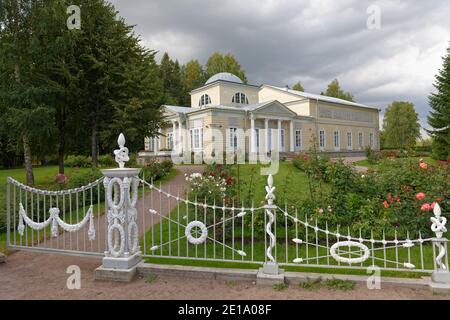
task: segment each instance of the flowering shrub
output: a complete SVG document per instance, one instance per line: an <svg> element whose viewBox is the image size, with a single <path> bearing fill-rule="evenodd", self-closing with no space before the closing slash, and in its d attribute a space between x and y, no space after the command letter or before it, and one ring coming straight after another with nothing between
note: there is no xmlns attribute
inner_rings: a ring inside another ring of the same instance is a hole
<svg viewBox="0 0 450 320"><path fill-rule="evenodd" d="M392 238L396 228L400 237L405 237L408 230L411 236L418 236L419 230L423 237L433 235L430 229L430 218L434 206L436 202L440 204L445 214L450 206L450 200L448 190L448 165L431 165L422 160L410 159L404 159L400 161L393 159L381 160L378 168L362 174L356 174L349 165L346 165L340 161L326 163L326 169L321 175L327 183L320 192L325 193L323 198L314 198L301 205L308 212L313 212L313 218L317 218L320 223L326 221L343 226L348 226L353 234L358 234L360 228L363 234L368 235L373 230L375 236L380 237L385 229L386 236ZM309 179L317 179L318 175L308 175ZM301 168L308 170L308 166L302 164ZM327 210L328 206L332 209ZM326 186L330 186L329 190Z"/></svg>
<svg viewBox="0 0 450 320"><path fill-rule="evenodd" d="M173 167L173 162L169 160L165 160L161 162L155 161L157 160L153 160L147 164L142 169L140 173L140 178L144 177L146 181L156 180L161 178L169 174Z"/></svg>

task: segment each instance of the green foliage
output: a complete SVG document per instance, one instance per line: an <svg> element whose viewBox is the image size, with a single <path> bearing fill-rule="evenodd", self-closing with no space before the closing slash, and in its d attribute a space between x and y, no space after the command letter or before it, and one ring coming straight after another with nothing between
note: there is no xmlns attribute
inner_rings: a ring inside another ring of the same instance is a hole
<svg viewBox="0 0 450 320"><path fill-rule="evenodd" d="M228 72L233 74L240 78L244 83L248 83L247 82L246 74L237 60L233 55L229 54L224 55L219 52L214 52L209 58L206 64L206 79L218 73L224 72Z"/></svg>
<svg viewBox="0 0 450 320"><path fill-rule="evenodd" d="M436 76L434 85L436 92L430 94L429 99L429 103L432 110L431 111L428 117L428 122L432 129L433 130L426 130L432 135L433 141L433 158L441 160L446 160L450 158L450 109L449 105L450 97L450 46L447 50L447 54L443 58L443 65Z"/></svg>
<svg viewBox="0 0 450 320"><path fill-rule="evenodd" d="M105 154L107 155L102 155L98 157L98 164L102 167L112 167L116 165L115 159L109 154ZM131 158L129 162L132 162Z"/></svg>
<svg viewBox="0 0 450 320"><path fill-rule="evenodd" d="M92 166L92 160L90 157L84 156L78 155L80 156L70 155L69 155L65 161L65 165L68 167L88 168Z"/></svg>
<svg viewBox="0 0 450 320"><path fill-rule="evenodd" d="M189 94L193 89L198 88L202 86L206 80L205 73L201 64L196 60L191 60L181 67L181 74L183 90L183 96L179 99L181 100L180 104L183 106L191 106L191 99Z"/></svg>
<svg viewBox="0 0 450 320"><path fill-rule="evenodd" d="M338 79L334 79L328 86L326 92L321 94L331 97L333 97L350 101L354 101L354 98L352 94L341 89Z"/></svg>
<svg viewBox="0 0 450 320"><path fill-rule="evenodd" d="M302 92L305 91L303 86L299 80L292 88L293 90L302 91Z"/></svg>
<svg viewBox="0 0 450 320"><path fill-rule="evenodd" d="M333 290L349 291L354 289L356 285L355 281L337 279L333 278L332 279L328 279L325 281L325 285L328 289Z"/></svg>
<svg viewBox="0 0 450 320"><path fill-rule="evenodd" d="M369 146L366 146L365 150L365 154L367 159L370 164L377 164L380 159L380 154L374 150Z"/></svg>
<svg viewBox="0 0 450 320"><path fill-rule="evenodd" d="M282 291L288 288L288 285L287 284L283 282L284 283L281 283L273 285L273 289L276 291Z"/></svg>
<svg viewBox="0 0 450 320"><path fill-rule="evenodd" d="M361 231L363 235L369 236L372 229L375 237L381 237L383 230L386 230L386 236L392 238L397 227L399 237L405 237L407 231L416 236L421 232L423 237L432 235L429 229L429 217L431 212L421 210L421 206L425 203L439 202L445 213L450 204L448 196L448 165L428 165L421 167L417 159L402 159L402 161L390 158L381 160L377 170L372 170L362 174L355 174L351 167L340 161L330 161L325 164L325 170L317 168L309 157L303 158L294 159L294 164L301 170L308 172L309 184L313 186L313 195L322 194L322 198L316 197L304 201L299 205L300 212L307 212L313 222L317 218L318 223L323 225L326 221L331 225L340 225L342 229L348 227L351 234L357 234ZM426 197L423 201L416 200L416 195L419 191L425 193ZM316 182L319 178L326 182L330 189L326 189Z"/></svg>
<svg viewBox="0 0 450 320"><path fill-rule="evenodd" d="M394 101L386 108L383 120L383 129L384 147L391 147L403 149L407 148L411 148L415 146L417 140L420 136L420 127L418 115L415 111L413 103L402 101Z"/></svg>
<svg viewBox="0 0 450 320"><path fill-rule="evenodd" d="M165 160L161 162L155 161L157 160L152 160L152 161L142 168L140 172L139 176L147 181L153 181L158 180L170 173L173 167L173 162L170 160Z"/></svg>
<svg viewBox="0 0 450 320"><path fill-rule="evenodd" d="M299 283L299 287L302 289L309 290L317 290L321 288L322 286L322 279L323 278L319 277L313 280L312 280L309 278L305 279L307 280Z"/></svg>

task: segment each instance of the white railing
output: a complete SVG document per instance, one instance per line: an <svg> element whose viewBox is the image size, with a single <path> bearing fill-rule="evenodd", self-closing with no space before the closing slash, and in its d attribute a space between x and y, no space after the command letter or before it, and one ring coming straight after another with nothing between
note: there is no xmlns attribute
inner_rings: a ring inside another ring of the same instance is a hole
<svg viewBox="0 0 450 320"><path fill-rule="evenodd" d="M380 240L376 239L372 230L369 237L363 237L360 229L358 236L352 235L349 228L343 232L338 225L331 229L326 221L322 226L304 214L301 218L298 209L277 206L272 176L268 176L264 206L246 206L225 198L221 203L209 203L182 188L164 187L138 177L139 169L123 168L129 157L122 134L118 140L120 148L114 152L120 168L103 170L104 177L86 186L70 190L54 191L41 190L29 187L11 178L7 179L8 246L14 249L32 249L42 251L97 255L104 256L104 265L113 268L128 268L139 262L142 257L151 259L186 259L263 264L263 273L278 274L280 265L337 268L355 268L364 269L375 265L385 270L400 270L432 273L435 279L449 279L446 231L446 219L442 214L439 204L435 204L430 222L435 237L422 237L421 233L411 238L408 231L404 238L397 237L396 230L392 238L386 238L384 231Z"/></svg>

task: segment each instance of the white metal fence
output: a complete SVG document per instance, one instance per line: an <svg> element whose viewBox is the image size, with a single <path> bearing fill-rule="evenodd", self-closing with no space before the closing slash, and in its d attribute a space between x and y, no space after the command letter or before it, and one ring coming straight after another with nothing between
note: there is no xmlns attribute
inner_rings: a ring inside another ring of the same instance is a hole
<svg viewBox="0 0 450 320"><path fill-rule="evenodd" d="M444 236L446 221L438 204L434 206L434 216L430 218L430 224L434 237L422 238L421 234L413 238L407 233L406 237L400 239L395 231L392 238L375 239L372 232L370 237L363 237L361 230L357 236L350 233L350 229L342 230L338 226L318 225L317 220L311 221L307 214L292 207L277 205L272 175L267 178L265 205L247 207L233 202L231 206L224 201L220 203L208 203L183 189L168 189L138 177L139 169L123 168L123 162L119 161L120 168L103 170L104 177L85 186L71 190L55 191L41 190L27 186L11 178L7 178L7 238L8 248L121 258L140 256L153 259L184 259L263 264L267 273L278 273L278 265L335 268L366 268L373 265L385 270L395 270L448 273L447 240ZM116 161L128 157L122 141L120 152L116 153Z"/></svg>

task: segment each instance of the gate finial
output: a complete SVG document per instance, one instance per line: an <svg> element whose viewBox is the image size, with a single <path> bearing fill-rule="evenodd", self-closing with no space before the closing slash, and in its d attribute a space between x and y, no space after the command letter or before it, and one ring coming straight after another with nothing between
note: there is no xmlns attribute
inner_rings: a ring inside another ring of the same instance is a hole
<svg viewBox="0 0 450 320"><path fill-rule="evenodd" d="M127 147L125 147L125 138L122 132L120 134L117 141L118 141L119 149L114 150L115 160L118 163L120 168L124 168L125 162L129 161L129 151Z"/></svg>

